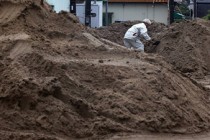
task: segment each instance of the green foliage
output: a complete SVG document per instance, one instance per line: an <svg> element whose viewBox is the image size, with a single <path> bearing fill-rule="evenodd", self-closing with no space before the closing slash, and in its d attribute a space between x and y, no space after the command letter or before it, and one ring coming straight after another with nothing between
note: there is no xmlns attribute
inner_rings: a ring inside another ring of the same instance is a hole
<svg viewBox="0 0 210 140"><path fill-rule="evenodd" d="M209 20L210 20L210 10L209 10L207 15L203 17L204 19Z"/></svg>
<svg viewBox="0 0 210 140"><path fill-rule="evenodd" d="M190 12L189 8L188 8L186 3L182 2L184 3L177 4L177 8L176 6L175 9L176 11L181 13L182 14L186 16L190 16Z"/></svg>
<svg viewBox="0 0 210 140"><path fill-rule="evenodd" d="M185 4L181 4L179 7L183 15L188 16L190 15L190 11L186 5Z"/></svg>

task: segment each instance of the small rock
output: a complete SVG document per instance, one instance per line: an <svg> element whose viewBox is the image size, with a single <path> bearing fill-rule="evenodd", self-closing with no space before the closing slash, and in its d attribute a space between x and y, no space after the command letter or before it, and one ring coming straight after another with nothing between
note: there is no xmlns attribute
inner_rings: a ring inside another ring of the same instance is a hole
<svg viewBox="0 0 210 140"><path fill-rule="evenodd" d="M102 60L97 61L100 63L101 63L105 62Z"/></svg>

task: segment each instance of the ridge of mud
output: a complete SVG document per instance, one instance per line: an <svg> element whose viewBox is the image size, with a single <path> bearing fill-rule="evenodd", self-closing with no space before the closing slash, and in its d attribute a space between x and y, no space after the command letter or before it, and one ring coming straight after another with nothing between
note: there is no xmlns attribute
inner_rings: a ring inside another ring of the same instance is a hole
<svg viewBox="0 0 210 140"><path fill-rule="evenodd" d="M210 126L209 99L209 94L190 80L174 70L172 66L165 62L162 57L154 54L147 54L129 51L114 45L103 44L103 40L99 38L94 38L87 34L84 35L86 28L76 22L72 15L65 13L55 14L37 3L32 3L21 6L26 7L19 16L11 16L13 18L0 26L0 106L0 135L2 139L46 139L97 138L103 138L116 133L133 133L154 132L181 133L194 133L208 130ZM6 6L5 2L0 2L1 5ZM8 10L5 6L3 9Z"/></svg>
<svg viewBox="0 0 210 140"><path fill-rule="evenodd" d="M209 63L210 55L210 51L209 53L210 45L209 47L210 39L210 32L204 26L200 25L195 21L191 22L189 21L185 21L187 22L182 22L178 24L175 24L172 26L158 37L161 42L156 48L155 52L165 57L165 60L174 65L176 69L180 70L183 73L189 77L193 78L194 79L201 79L205 77L210 71L210 61Z"/></svg>
<svg viewBox="0 0 210 140"><path fill-rule="evenodd" d="M176 23L168 27L167 27L162 24L154 22L153 24L148 26L148 32L153 39L162 42L157 46L153 45L154 41L148 42L142 40L145 44L145 51L148 53L157 53L163 56L165 60L173 65L176 69L180 71L185 75L194 79L201 79L208 75L210 71L210 65L209 61L210 56L209 47L210 40L209 23L208 21L204 22L199 19L195 21L184 21L180 23ZM141 21L135 21L133 22L117 23L107 27L97 29L97 30L92 32L98 36L110 40L119 44L123 45L123 37L128 28L135 24ZM105 30L109 30L106 33Z"/></svg>
<svg viewBox="0 0 210 140"><path fill-rule="evenodd" d="M123 43L123 38L125 33L132 25L137 24L143 21L125 21L127 22L120 23L116 23L112 24L109 26L102 27L95 30L90 30L91 33L100 38L104 38L111 41L121 45L125 45ZM153 22L153 24L149 26L148 27L148 32L150 36L154 36L159 33L166 29L166 27L165 25L161 23ZM144 40L143 41L144 43Z"/></svg>

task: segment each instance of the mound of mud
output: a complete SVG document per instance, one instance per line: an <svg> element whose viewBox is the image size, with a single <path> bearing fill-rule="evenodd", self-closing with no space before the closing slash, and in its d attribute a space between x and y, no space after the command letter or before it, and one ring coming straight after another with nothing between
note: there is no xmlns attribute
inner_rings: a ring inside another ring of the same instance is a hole
<svg viewBox="0 0 210 140"><path fill-rule="evenodd" d="M197 79L196 81L199 82L198 79L204 79L208 79L210 71L210 51L209 53L210 34L209 30L210 26L209 22L199 19L195 21L185 21L180 23L176 23L168 27L167 27L162 24L154 22L152 25L148 26L148 32L154 40L147 42L142 39L145 44L145 52L150 53L156 53L162 55L166 61L174 65L175 69L179 70L185 75L193 79ZM101 38L105 38L112 41L117 43L123 45L123 37L128 28L134 24L138 23L138 20L133 22L117 23L110 26L97 29L94 33ZM152 44L157 40L161 42L158 46ZM210 79L207 83L210 84Z"/></svg>
<svg viewBox="0 0 210 140"><path fill-rule="evenodd" d="M172 25L168 30L167 30L158 35L157 39L161 41L161 42L153 51L165 57L166 61L167 61L175 66L175 68L179 70L186 75L192 78L197 79L201 79L208 75L210 71L210 60L209 62L210 56L210 45L209 47L210 39L210 32L209 28L210 26L206 26L203 21L203 23L199 23L199 21L187 21ZM209 22L204 22L207 23Z"/></svg>
<svg viewBox="0 0 210 140"><path fill-rule="evenodd" d="M113 42L117 43L121 45L125 45L123 43L123 38L125 33L129 28L135 24L142 22L143 21L125 21L127 22L119 23L115 23L110 25L110 26L98 28L97 30L91 31L94 35L100 38L104 38ZM151 26L150 24L148 27L148 34L152 37L157 34L159 34L161 32L166 29L166 27L165 25L161 23L153 22ZM142 41L144 41L143 39Z"/></svg>
<svg viewBox="0 0 210 140"><path fill-rule="evenodd" d="M0 20L0 120L0 135L2 139L51 139L92 138L103 138L116 133L164 132L177 133L191 133L204 131L209 129L210 123L210 113L209 94L190 80L174 70L163 58L156 55L150 55L129 51L118 46L108 45L104 44L103 40L95 38L91 34L85 33L86 28L76 22L76 19L66 13L57 14L49 11L46 7L40 5L39 1L25 2L14 2L5 0L0 2L1 10L1 19L5 18L7 20ZM3 13L9 14L7 19Z"/></svg>

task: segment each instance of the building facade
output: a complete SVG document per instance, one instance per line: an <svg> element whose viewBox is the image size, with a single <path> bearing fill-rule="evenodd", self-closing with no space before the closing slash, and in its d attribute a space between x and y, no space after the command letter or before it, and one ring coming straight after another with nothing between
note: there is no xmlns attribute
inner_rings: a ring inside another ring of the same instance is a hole
<svg viewBox="0 0 210 140"><path fill-rule="evenodd" d="M111 17L109 17L109 20L111 20L111 23L123 21L134 20L142 20L146 18L148 18L157 22L162 22L160 23L168 24L168 7L167 0L109 0L108 3L108 12ZM106 8L106 4L104 4L104 9L103 7L104 13Z"/></svg>
<svg viewBox="0 0 210 140"><path fill-rule="evenodd" d="M210 7L210 0L196 0L195 10L196 14L195 12L196 17L200 17L201 18L205 16L209 13Z"/></svg>

